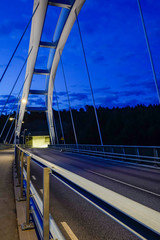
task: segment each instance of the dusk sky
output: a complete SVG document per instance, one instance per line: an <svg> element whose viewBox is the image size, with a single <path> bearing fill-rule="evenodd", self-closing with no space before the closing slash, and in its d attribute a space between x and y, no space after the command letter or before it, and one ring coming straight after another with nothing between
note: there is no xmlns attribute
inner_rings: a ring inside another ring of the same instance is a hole
<svg viewBox="0 0 160 240"><path fill-rule="evenodd" d="M134 106L138 104L158 104L158 99L146 44L140 16L138 8L137 0L114 0L109 1L95 0L86 0L79 16L79 21L83 39L92 84L95 97L96 106L110 107L108 108L117 107ZM80 39L77 24L75 23L63 52L62 57L72 108L78 108L93 104L92 103L85 63ZM0 74L1 76L31 16L33 7L33 0L19 0L13 1L10 0L6 1L1 1L0 6L1 21L0 22ZM158 81L160 82L160 7L160 0L140 0L151 48ZM30 32L29 28L5 76L0 84L0 109L2 109L27 55L28 51ZM50 6L48 9L42 40L51 41L60 11L60 8ZM67 99L64 84L61 65L59 64L55 82L57 92L60 106L60 109L68 109ZM46 68L49 50L45 49L40 49L36 65L37 68ZM9 104L6 109L10 109L24 81L25 68L10 99ZM45 77L35 76L32 82L32 89L39 89L44 90L45 86ZM38 96L30 98L28 104L39 106L43 105L44 99Z"/></svg>

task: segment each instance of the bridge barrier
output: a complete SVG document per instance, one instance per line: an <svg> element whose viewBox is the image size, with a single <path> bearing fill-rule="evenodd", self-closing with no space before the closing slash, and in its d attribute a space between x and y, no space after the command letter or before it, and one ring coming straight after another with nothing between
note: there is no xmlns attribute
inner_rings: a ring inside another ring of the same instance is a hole
<svg viewBox="0 0 160 240"><path fill-rule="evenodd" d="M26 200L26 221L21 226L22 230L26 230L31 229L34 227L36 228L39 239L47 240L51 239L56 240L64 240L64 238L51 215L49 213L49 176L51 172L50 168L46 166L48 165L40 161L34 156L17 145L15 149L15 165L16 165L18 181L20 186L20 195L18 201L22 201ZM43 168L43 201L42 201L30 179L30 169L31 161L34 161L38 166ZM23 164L25 163L24 156L28 157L26 163L27 167Z"/></svg>
<svg viewBox="0 0 160 240"><path fill-rule="evenodd" d="M130 163L128 164L139 165L144 166L152 168L160 168L160 147L158 146L144 146L114 145L85 145L81 144L77 145L73 144L57 144L53 145L50 145L47 147L64 151L74 152L75 153L88 155L114 161L125 162Z"/></svg>
<svg viewBox="0 0 160 240"><path fill-rule="evenodd" d="M49 240L49 238L62 240L64 239L52 217L49 213L49 175L53 176L66 185L71 189L102 211L113 219L132 232L142 239L148 239L153 240L160 239L160 230L159 226L160 218L160 213L110 190L67 170L56 165L41 158L18 146L16 146L16 164L19 168L21 173L21 179L23 175L23 183L21 180L21 187L23 191L23 197L25 193L27 199L26 206L27 211L26 218L26 222L23 227L27 227L27 223L32 224L31 221L33 219L41 240L42 239ZM28 161L32 161L39 166L43 168L43 202L40 198L30 179L30 163L28 166ZM24 154L27 156L27 171L22 163Z"/></svg>
<svg viewBox="0 0 160 240"><path fill-rule="evenodd" d="M12 144L0 144L0 150L5 150L6 149L13 148L15 146Z"/></svg>

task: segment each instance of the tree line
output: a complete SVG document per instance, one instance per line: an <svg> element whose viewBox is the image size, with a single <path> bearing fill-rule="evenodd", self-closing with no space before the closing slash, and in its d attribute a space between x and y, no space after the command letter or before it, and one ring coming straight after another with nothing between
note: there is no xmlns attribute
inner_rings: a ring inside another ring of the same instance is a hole
<svg viewBox="0 0 160 240"><path fill-rule="evenodd" d="M97 112L104 145L160 145L160 105L152 105L146 106L142 105L138 105L134 107L114 108L111 109L103 107L98 107ZM72 109L72 113L77 137L79 144L100 144L100 140L93 107L91 106L85 106L85 108L76 109ZM38 135L48 134L48 127L45 113L31 112L33 113L25 113L24 123L22 129L27 129L27 132L33 135ZM65 142L74 144L75 142L73 130L71 121L70 112L66 110L60 111L64 133ZM58 114L57 110L53 110L53 111L58 138L59 141L62 136ZM0 132L7 118L7 115L2 115L0 121ZM6 133L9 128L11 123L9 123L1 139L1 143L3 141Z"/></svg>

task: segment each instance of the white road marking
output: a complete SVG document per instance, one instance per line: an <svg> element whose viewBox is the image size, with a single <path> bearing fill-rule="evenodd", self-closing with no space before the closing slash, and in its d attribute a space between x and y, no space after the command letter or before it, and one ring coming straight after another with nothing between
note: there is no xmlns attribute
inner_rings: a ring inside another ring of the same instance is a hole
<svg viewBox="0 0 160 240"><path fill-rule="evenodd" d="M143 189L141 188L127 183L113 178L107 176L93 171L86 169L85 170L87 171L100 176L114 181L128 186L134 188L148 193L156 196L160 197L160 194L155 193L147 190L145 189Z"/></svg>
<svg viewBox="0 0 160 240"><path fill-rule="evenodd" d="M43 189L40 189L40 191L43 195Z"/></svg>
<svg viewBox="0 0 160 240"><path fill-rule="evenodd" d="M62 225L69 236L71 240L78 240L78 239L73 232L66 222L61 222Z"/></svg>
<svg viewBox="0 0 160 240"><path fill-rule="evenodd" d="M32 175L33 180L36 180L36 177Z"/></svg>

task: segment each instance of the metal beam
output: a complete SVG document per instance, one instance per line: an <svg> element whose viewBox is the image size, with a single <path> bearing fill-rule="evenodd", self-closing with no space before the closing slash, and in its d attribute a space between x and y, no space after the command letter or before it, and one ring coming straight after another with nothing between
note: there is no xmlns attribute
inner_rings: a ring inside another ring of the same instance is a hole
<svg viewBox="0 0 160 240"><path fill-rule="evenodd" d="M42 31L46 14L46 12L48 5L48 0L34 0L33 12L37 6L37 5L39 1L39 6L32 20L31 33L30 37L29 52L32 47L34 47L33 48L27 63L26 74L26 76L28 76L24 84L22 99L26 99L27 100L32 79L38 52L40 40L41 40ZM25 107L26 109L26 104L21 103L19 117L16 130L16 136L19 137L22 125L22 121L24 117Z"/></svg>
<svg viewBox="0 0 160 240"><path fill-rule="evenodd" d="M72 5L71 6L71 1L69 0L49 0L48 3L48 5L53 6L57 6L58 7L70 9Z"/></svg>
<svg viewBox="0 0 160 240"><path fill-rule="evenodd" d="M55 49L57 45L57 43L53 42L48 42L40 41L40 47L49 48L54 48Z"/></svg>
<svg viewBox="0 0 160 240"><path fill-rule="evenodd" d="M31 90L30 89L29 94L36 95L47 95L49 93L47 91L43 90Z"/></svg>
<svg viewBox="0 0 160 240"><path fill-rule="evenodd" d="M47 110L47 108L45 107L26 107L26 111L35 112L46 112Z"/></svg>
<svg viewBox="0 0 160 240"><path fill-rule="evenodd" d="M50 54L49 63L52 62L51 68L48 69L52 69L51 70L47 80L48 80L48 98L46 102L48 106L48 113L47 111L48 117L49 129L51 140L53 143L52 139L54 139L53 131L51 126L53 122L52 105L53 94L54 82L58 66L60 59L60 54L62 54L63 49L66 43L68 37L76 19L76 15L78 15L85 1L86 0L75 0L73 5L70 11L66 9L62 9L57 25L55 33L54 32L53 42L58 41L58 43L55 51L53 54L53 49L50 50Z"/></svg>
<svg viewBox="0 0 160 240"><path fill-rule="evenodd" d="M33 75L34 74L45 75L49 75L50 73L50 71L46 69L34 69Z"/></svg>

